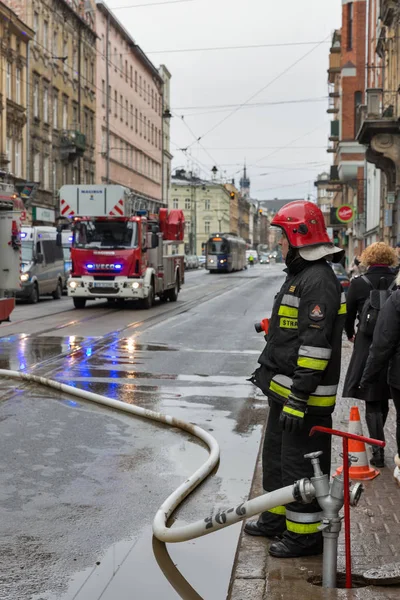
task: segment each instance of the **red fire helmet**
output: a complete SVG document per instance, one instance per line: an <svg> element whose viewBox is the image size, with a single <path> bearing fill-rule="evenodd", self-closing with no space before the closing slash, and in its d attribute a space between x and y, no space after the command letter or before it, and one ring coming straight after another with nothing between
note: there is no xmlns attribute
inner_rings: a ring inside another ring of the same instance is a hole
<svg viewBox="0 0 400 600"><path fill-rule="evenodd" d="M288 239L290 245L294 248L299 248L321 244L332 244L327 232L323 215L319 207L312 202L304 201L295 201L287 204L280 209L272 219L271 225L283 229Z"/></svg>

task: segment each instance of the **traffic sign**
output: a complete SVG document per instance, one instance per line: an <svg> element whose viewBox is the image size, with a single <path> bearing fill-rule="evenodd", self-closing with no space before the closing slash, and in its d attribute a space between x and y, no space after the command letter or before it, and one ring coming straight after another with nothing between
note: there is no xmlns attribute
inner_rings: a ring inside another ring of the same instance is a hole
<svg viewBox="0 0 400 600"><path fill-rule="evenodd" d="M339 222L344 223L348 223L352 221L354 217L354 208L348 205L344 205L340 207L339 207L336 212L336 216Z"/></svg>

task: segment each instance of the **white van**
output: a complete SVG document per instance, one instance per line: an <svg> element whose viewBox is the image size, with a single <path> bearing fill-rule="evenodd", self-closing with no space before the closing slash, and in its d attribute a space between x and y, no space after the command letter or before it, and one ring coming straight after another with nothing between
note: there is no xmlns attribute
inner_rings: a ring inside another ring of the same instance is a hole
<svg viewBox="0 0 400 600"><path fill-rule="evenodd" d="M65 281L63 252L61 243L57 244L57 231L55 227L35 226L33 227L22 227L21 234L21 290L17 290L17 298L24 298L30 303L36 303L41 295L52 295L54 299L60 299Z"/></svg>

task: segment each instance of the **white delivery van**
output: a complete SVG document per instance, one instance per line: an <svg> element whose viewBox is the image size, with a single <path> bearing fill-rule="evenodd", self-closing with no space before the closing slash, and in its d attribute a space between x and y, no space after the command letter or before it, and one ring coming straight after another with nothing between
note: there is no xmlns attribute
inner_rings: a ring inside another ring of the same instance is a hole
<svg viewBox="0 0 400 600"><path fill-rule="evenodd" d="M21 234L21 289L17 291L17 298L25 299L30 303L36 303L41 295L52 295L54 299L61 299L65 278L63 251L61 243L57 243L57 231L55 227L35 226L33 227L22 227Z"/></svg>

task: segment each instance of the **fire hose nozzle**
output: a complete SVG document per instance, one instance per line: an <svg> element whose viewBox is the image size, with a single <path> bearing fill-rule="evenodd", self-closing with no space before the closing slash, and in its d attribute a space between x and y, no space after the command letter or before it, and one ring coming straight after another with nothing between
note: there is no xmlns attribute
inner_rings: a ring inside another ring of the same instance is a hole
<svg viewBox="0 0 400 600"><path fill-rule="evenodd" d="M265 334L268 334L269 324L269 320L267 317L260 322L254 324L255 329L257 333L260 333L264 331Z"/></svg>

